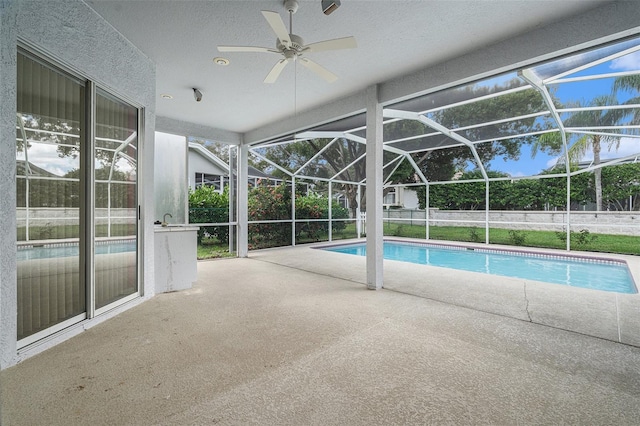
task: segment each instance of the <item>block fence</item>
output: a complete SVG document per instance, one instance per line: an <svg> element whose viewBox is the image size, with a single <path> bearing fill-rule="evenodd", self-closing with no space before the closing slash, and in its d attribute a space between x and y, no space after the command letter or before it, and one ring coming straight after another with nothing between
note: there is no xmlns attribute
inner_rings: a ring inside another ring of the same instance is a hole
<svg viewBox="0 0 640 426"><path fill-rule="evenodd" d="M640 236L640 212L621 212L569 211L571 231L578 231L585 229L592 233ZM489 213L489 227L496 228L526 230L564 231L567 213L563 211L491 211ZM430 226L475 226L481 228L485 226L486 210L467 211L430 209L429 214ZM423 225L426 215L425 210L394 209L384 210L384 219L393 223Z"/></svg>

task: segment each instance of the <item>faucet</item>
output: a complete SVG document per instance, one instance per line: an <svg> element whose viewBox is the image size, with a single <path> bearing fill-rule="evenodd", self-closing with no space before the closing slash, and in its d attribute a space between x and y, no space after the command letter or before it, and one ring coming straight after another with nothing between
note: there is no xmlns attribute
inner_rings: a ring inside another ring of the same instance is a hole
<svg viewBox="0 0 640 426"><path fill-rule="evenodd" d="M161 224L162 227L167 227L168 225L168 221L167 223L166 218L168 215L171 219L172 217L173 216L169 213L165 213L163 216L163 220Z"/></svg>

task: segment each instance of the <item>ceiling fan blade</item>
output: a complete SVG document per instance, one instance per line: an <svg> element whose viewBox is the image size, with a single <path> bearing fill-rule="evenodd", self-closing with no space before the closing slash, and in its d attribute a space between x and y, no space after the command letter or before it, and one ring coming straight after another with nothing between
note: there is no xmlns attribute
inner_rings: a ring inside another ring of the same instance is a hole
<svg viewBox="0 0 640 426"><path fill-rule="evenodd" d="M263 15L278 38L283 45L287 47L291 47L291 41L288 30L287 30L285 25L280 16L277 12L267 11L262 11Z"/></svg>
<svg viewBox="0 0 640 426"><path fill-rule="evenodd" d="M306 58L298 58L298 59L302 65L311 70L330 83L335 81L338 77L334 74L326 69L315 62Z"/></svg>
<svg viewBox="0 0 640 426"><path fill-rule="evenodd" d="M281 60L277 62L266 77L264 81L264 83L270 84L275 82L285 67L287 65L288 61L287 59L281 59Z"/></svg>
<svg viewBox="0 0 640 426"><path fill-rule="evenodd" d="M276 53L281 53L277 51L278 50L263 47L251 46L218 46L218 52L255 52Z"/></svg>
<svg viewBox="0 0 640 426"><path fill-rule="evenodd" d="M356 48L357 44L355 38L353 36L341 38L336 39L328 40L310 44L304 47L303 51L308 52L315 52L331 50L335 50Z"/></svg>

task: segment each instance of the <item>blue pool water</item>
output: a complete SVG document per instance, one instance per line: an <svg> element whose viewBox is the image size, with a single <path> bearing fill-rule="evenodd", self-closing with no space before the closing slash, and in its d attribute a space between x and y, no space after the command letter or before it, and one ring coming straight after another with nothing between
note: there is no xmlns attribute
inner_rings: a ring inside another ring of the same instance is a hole
<svg viewBox="0 0 640 426"><path fill-rule="evenodd" d="M79 246L76 244L61 244L59 245L29 246L24 248L19 247L17 251L17 261L61 257L79 256ZM118 242L100 243L95 244L95 254L108 254L135 251L136 247L135 241L116 241Z"/></svg>
<svg viewBox="0 0 640 426"><path fill-rule="evenodd" d="M587 260L571 257L537 255L529 253L510 253L479 249L452 248L420 244L384 242L384 259L401 261L434 266L512 277L534 280L557 284L622 293L637 293L633 279L626 264L622 262ZM366 244L356 244L324 248L329 251L364 256L366 252Z"/></svg>

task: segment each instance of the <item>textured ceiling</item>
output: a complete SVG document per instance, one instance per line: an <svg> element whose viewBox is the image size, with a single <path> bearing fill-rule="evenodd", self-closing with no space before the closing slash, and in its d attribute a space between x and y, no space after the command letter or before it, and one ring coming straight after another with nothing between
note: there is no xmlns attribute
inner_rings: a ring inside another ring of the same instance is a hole
<svg viewBox="0 0 640 426"><path fill-rule="evenodd" d="M322 14L320 0L301 0L299 9L293 19L293 33L300 35L308 43L353 35L358 41L358 49L308 54L310 58L340 76L335 83L327 83L304 67L288 65L275 84L264 84L263 79L280 56L263 53L218 53L216 45L242 45L274 47L275 36L259 11L266 10L280 12L288 28L288 18L281 1L262 0L210 1L177 0L173 1L133 1L87 0L88 4L157 64L157 116L242 133L292 116L298 112L330 102L362 90L371 85L389 80L582 12L604 2L587 0L538 1L526 0L441 0L437 1L419 0L342 0L342 6L329 16ZM212 58L217 56L228 58L231 64L225 67L214 64ZM198 87L204 94L202 102L195 102L191 87ZM172 100L161 99L160 94L171 94Z"/></svg>

